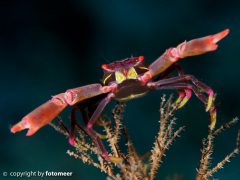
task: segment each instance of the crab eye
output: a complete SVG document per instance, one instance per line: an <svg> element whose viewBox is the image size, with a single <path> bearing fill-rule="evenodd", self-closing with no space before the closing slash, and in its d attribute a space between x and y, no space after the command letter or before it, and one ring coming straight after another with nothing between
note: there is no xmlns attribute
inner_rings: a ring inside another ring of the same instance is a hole
<svg viewBox="0 0 240 180"><path fill-rule="evenodd" d="M137 74L134 68L133 67L129 69L127 76L129 79L136 79L137 78Z"/></svg>
<svg viewBox="0 0 240 180"><path fill-rule="evenodd" d="M103 70L104 69L108 69L107 65L105 64L101 66Z"/></svg>
<svg viewBox="0 0 240 180"><path fill-rule="evenodd" d="M115 74L117 83L121 83L122 81L126 80L126 78L123 74L118 71L116 71Z"/></svg>
<svg viewBox="0 0 240 180"><path fill-rule="evenodd" d="M138 60L139 58L139 62L140 61L144 60L144 56L139 56Z"/></svg>

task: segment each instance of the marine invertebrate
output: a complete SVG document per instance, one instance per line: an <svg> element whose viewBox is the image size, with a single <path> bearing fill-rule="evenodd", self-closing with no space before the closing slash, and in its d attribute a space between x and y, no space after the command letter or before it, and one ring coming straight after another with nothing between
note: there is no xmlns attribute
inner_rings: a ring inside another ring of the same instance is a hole
<svg viewBox="0 0 240 180"><path fill-rule="evenodd" d="M68 90L64 93L59 94L55 96L49 101L34 110L24 117L21 121L11 128L11 132L15 133L24 129L28 128L29 130L27 134L29 136L33 134L39 129L51 121L68 105L74 105L71 115L71 126L69 132L69 143L74 146L76 145L75 136L75 127L77 123L76 112L78 109L81 111L84 124L87 132L94 140L104 157L113 161L120 160L123 160L120 158L109 156L102 143L100 135L92 129L93 125L105 107L111 100L115 100L118 102L126 102L133 99L142 97L148 94L151 90L172 89L176 89L179 93L179 98L174 102L177 108L184 106L191 96L191 89L195 94L206 106L206 111L209 111L212 107L211 120L211 129L214 128L216 121L216 109L212 103L214 93L212 89L198 80L193 75L184 75L182 68L176 61L180 58L184 58L190 56L199 55L211 51L216 50L217 46L216 43L226 36L230 31L227 29L216 34L181 43L175 48L170 48L161 56L151 64L148 66L144 61L144 57L142 56L128 58L122 61L116 61L108 65L102 65L104 72L103 82L104 86L100 84L93 84L73 89ZM171 73L177 68L179 77L172 77ZM203 95L202 90L210 96L208 98ZM194 84L188 84L188 80ZM89 113L87 113L86 108L88 108ZM154 79L153 77L159 75ZM201 92L197 89L200 88Z"/></svg>

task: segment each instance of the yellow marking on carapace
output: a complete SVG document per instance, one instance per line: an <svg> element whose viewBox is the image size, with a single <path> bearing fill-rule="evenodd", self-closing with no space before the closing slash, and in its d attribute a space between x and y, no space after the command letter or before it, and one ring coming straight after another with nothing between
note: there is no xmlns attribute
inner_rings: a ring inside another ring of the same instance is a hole
<svg viewBox="0 0 240 180"><path fill-rule="evenodd" d="M104 80L103 83L105 85L106 80L113 74L108 75Z"/></svg>
<svg viewBox="0 0 240 180"><path fill-rule="evenodd" d="M119 100L124 101L130 99L139 97L144 95L146 92L139 94L132 94L129 96L121 99Z"/></svg>
<svg viewBox="0 0 240 180"><path fill-rule="evenodd" d="M127 78L132 79L136 79L137 78L137 74L134 68L132 67L131 67L128 72L127 74Z"/></svg>
<svg viewBox="0 0 240 180"><path fill-rule="evenodd" d="M115 74L117 83L121 83L122 81L126 80L126 78L123 74L118 71L116 71Z"/></svg>
<svg viewBox="0 0 240 180"><path fill-rule="evenodd" d="M144 69L149 70L147 67L139 67L140 69Z"/></svg>

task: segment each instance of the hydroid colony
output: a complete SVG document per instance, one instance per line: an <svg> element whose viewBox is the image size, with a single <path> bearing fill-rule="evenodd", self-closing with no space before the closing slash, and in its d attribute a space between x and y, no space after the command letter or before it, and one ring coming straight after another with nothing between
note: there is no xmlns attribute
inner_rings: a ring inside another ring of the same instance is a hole
<svg viewBox="0 0 240 180"><path fill-rule="evenodd" d="M102 139L106 138L111 150L110 156L116 157L116 161L112 160L107 160L98 148L94 140L80 124L76 123L77 132L78 136L74 139L77 143L75 152L68 150L67 152L69 155L81 160L85 163L92 165L109 175L108 179L125 180L153 180L156 176L157 170L162 162L162 157L165 156L166 151L180 135L185 128L184 126L176 130L173 129L176 119L173 115L178 108L172 104L172 95L167 101L164 94L160 106L160 125L158 134L156 134L155 141L153 145L153 149L141 156L138 155L130 139L126 129L121 122L125 104L120 102L112 111L112 116L116 125L113 126L110 119L104 115L99 117L97 124L103 126L105 132L99 134ZM240 151L239 143L240 135L240 131L238 131L236 144L236 148L220 162L216 165L212 167L210 165L211 154L213 153L213 140L218 134L238 121L238 118L234 118L228 123L224 124L219 128L214 131L211 127L211 120L208 128L209 132L206 138L202 140L201 154L196 174L196 180L203 180L207 179L224 166L224 164ZM50 123L57 131L68 137L69 135L69 130L60 118L58 116L59 125L57 126L52 123ZM125 137L127 148L127 153L122 153L122 152L118 145L119 140L124 136ZM176 175L174 179L179 180L183 178ZM97 156L98 161L93 161L93 156ZM148 162L143 161L143 158L149 158ZM120 169L117 173L113 173L116 172L114 168ZM124 160L119 161L120 157ZM211 109L210 114L211 112L215 109ZM167 158L165 158L166 162Z"/></svg>

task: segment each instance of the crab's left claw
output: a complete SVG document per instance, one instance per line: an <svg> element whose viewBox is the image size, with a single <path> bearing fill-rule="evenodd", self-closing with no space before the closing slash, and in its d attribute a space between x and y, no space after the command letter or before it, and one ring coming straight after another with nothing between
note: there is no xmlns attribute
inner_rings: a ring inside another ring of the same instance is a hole
<svg viewBox="0 0 240 180"><path fill-rule="evenodd" d="M193 56L202 54L207 52L216 50L218 46L216 43L218 42L226 36L228 35L229 31L229 29L227 29L214 35L210 35L205 37L200 38L191 40L192 41L186 42L186 41L181 44L177 46L176 51L179 57L180 58L184 58L188 56ZM174 48L173 50L175 50Z"/></svg>
<svg viewBox="0 0 240 180"><path fill-rule="evenodd" d="M65 100L63 96L64 96L64 93L52 97L54 98L51 99L51 100L45 103L31 112L27 115L18 123L11 128L11 132L14 133L15 133L24 129L29 129L27 133L27 136L31 136L32 135L39 129L47 124L51 121L68 105Z"/></svg>

